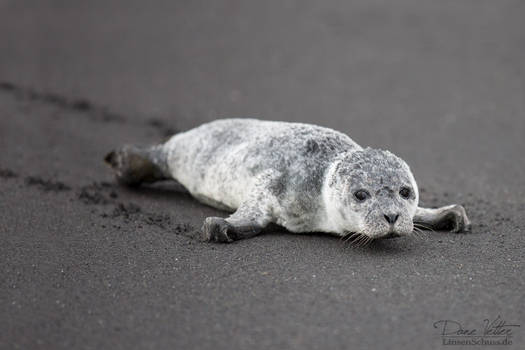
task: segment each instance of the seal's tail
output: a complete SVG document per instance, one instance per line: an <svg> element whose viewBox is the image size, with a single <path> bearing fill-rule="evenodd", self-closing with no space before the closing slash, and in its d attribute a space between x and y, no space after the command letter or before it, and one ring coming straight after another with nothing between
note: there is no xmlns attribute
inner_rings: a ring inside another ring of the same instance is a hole
<svg viewBox="0 0 525 350"><path fill-rule="evenodd" d="M103 160L111 167L115 174L117 181L122 184L129 186L137 186L143 183L150 183L166 179L168 178L168 170L166 157L162 145L145 148L141 148L136 146L126 145L108 153Z"/></svg>

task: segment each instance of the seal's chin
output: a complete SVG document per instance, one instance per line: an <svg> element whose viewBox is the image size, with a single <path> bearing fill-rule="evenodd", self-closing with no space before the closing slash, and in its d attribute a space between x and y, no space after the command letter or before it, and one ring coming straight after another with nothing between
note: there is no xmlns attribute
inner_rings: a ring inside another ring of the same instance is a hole
<svg viewBox="0 0 525 350"><path fill-rule="evenodd" d="M406 236L405 234L392 230L390 230L386 232L377 233L372 236L372 235L365 234L366 236L371 238L375 240L376 239L389 239L401 237Z"/></svg>
<svg viewBox="0 0 525 350"><path fill-rule="evenodd" d="M407 236L407 234L403 231L405 230L400 230L394 229L393 227L389 229L382 232L379 232L372 238L377 239L389 239Z"/></svg>
<svg viewBox="0 0 525 350"><path fill-rule="evenodd" d="M380 239L390 239L400 237L402 236L398 233L393 231L390 231L390 232L383 236L377 238Z"/></svg>

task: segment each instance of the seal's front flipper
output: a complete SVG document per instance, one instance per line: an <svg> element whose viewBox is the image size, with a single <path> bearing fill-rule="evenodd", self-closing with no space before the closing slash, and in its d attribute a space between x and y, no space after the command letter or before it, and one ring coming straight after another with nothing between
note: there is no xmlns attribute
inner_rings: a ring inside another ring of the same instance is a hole
<svg viewBox="0 0 525 350"><path fill-rule="evenodd" d="M105 161L113 170L119 183L130 186L137 186L144 182L150 183L168 178L166 158L163 151L162 146L155 146L147 148L142 148L127 145L120 148L107 154L104 159Z"/></svg>
<svg viewBox="0 0 525 350"><path fill-rule="evenodd" d="M238 223L235 225L231 223L226 219L215 217L207 217L202 228L203 240L211 242L231 243L233 241L252 237L260 233L264 227L255 222L246 221L243 223Z"/></svg>
<svg viewBox="0 0 525 350"><path fill-rule="evenodd" d="M257 235L272 221L269 212L264 212L259 208L244 204L234 213L229 217L225 219L217 217L209 217L205 219L202 229L203 240L213 242L231 243L233 241L252 237Z"/></svg>
<svg viewBox="0 0 525 350"><path fill-rule="evenodd" d="M468 232L471 228L471 223L467 216L464 208L460 205L450 205L443 207L434 209L426 208L417 208L414 218L414 225L423 229L446 230L453 232Z"/></svg>

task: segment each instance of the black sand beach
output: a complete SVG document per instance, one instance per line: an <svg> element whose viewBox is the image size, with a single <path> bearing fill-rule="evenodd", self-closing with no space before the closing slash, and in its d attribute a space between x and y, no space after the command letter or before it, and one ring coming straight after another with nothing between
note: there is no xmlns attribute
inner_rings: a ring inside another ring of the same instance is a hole
<svg viewBox="0 0 525 350"><path fill-rule="evenodd" d="M523 326L513 328L512 345L497 348L524 348L525 300L524 256L525 204L525 5L518 1L357 1L199 2L88 1L83 4L48 0L39 2L1 1L0 11L0 349L344 349L367 348L409 349L442 348L443 340L434 322L454 319L465 328L482 330L486 318ZM195 238L205 217L227 215L197 202L170 182L131 190L117 186L102 159L109 150L124 143L150 144L218 117L244 117L314 123L343 131L362 145L388 149L405 159L417 177L423 205L464 204L474 226L470 234L429 232L425 240L397 239L377 242L365 249L352 249L337 239L322 234L306 235L272 232L228 245L203 243Z"/></svg>

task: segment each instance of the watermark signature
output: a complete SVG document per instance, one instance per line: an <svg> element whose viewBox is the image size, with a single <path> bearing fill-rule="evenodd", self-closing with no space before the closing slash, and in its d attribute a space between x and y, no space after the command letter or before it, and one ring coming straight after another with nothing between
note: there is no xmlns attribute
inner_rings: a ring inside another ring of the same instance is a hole
<svg viewBox="0 0 525 350"><path fill-rule="evenodd" d="M484 346L507 345L512 345L514 333L520 326L519 324L509 323L499 316L494 319L484 319L477 328L469 327L465 327L462 323L455 320L441 320L434 322L433 326L438 330L442 341L442 345L449 346Z"/></svg>

